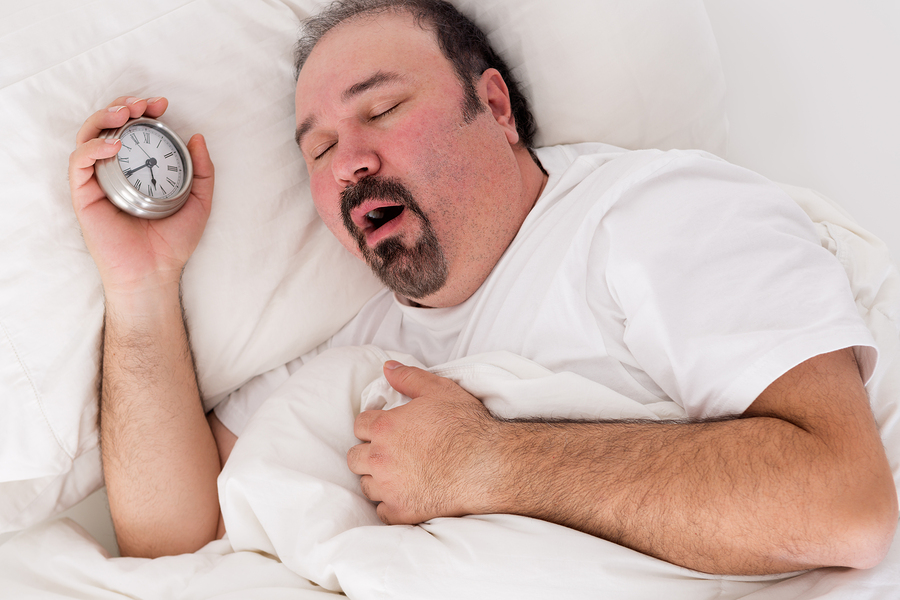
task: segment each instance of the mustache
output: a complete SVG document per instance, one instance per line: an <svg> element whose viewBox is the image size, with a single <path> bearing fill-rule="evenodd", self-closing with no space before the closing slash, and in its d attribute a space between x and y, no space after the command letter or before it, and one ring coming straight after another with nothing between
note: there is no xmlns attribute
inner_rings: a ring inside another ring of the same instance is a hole
<svg viewBox="0 0 900 600"><path fill-rule="evenodd" d="M357 228L351 217L351 212L365 202L371 199L381 199L407 208L423 220L427 221L426 216L408 188L398 178L373 176L363 177L359 182L346 187L340 194L340 206L342 219L345 227L350 233L355 233Z"/></svg>

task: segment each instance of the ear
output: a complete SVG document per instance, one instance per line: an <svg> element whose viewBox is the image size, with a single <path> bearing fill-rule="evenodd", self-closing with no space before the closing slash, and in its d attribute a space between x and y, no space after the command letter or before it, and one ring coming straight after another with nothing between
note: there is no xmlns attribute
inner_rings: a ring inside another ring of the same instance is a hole
<svg viewBox="0 0 900 600"><path fill-rule="evenodd" d="M478 84L478 93L489 108L495 121L501 126L511 146L515 146L520 141L511 107L509 91L505 82L499 72L494 67L483 72Z"/></svg>

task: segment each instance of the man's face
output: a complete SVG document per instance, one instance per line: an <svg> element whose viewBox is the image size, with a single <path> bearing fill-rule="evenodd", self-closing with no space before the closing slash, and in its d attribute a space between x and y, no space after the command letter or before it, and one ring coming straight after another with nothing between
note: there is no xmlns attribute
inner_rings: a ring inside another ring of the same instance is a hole
<svg viewBox="0 0 900 600"><path fill-rule="evenodd" d="M321 218L344 246L366 261L387 285L402 295L432 306L453 305L466 299L480 286L518 229L523 215L511 208L522 195L522 182L512 145L517 139L513 125L500 124L487 104L479 114L462 114L466 94L450 62L443 56L432 33L417 27L409 16L388 14L349 21L332 30L318 43L300 73L296 95L298 139L309 170L313 198ZM487 83L475 87L480 96L489 98Z"/></svg>

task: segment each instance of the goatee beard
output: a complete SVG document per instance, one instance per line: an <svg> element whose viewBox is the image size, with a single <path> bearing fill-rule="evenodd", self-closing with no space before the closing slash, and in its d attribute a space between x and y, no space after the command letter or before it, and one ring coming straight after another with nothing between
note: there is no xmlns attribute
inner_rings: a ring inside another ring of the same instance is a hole
<svg viewBox="0 0 900 600"><path fill-rule="evenodd" d="M402 296L412 299L422 299L440 290L446 283L448 271L445 257L432 225L407 188L398 179L369 176L346 188L341 194L341 212L345 228L354 237L367 264L386 286ZM367 245L364 234L353 221L351 211L371 199L381 199L401 206L421 223L421 232L412 247L408 247L397 237L385 238L372 249Z"/></svg>

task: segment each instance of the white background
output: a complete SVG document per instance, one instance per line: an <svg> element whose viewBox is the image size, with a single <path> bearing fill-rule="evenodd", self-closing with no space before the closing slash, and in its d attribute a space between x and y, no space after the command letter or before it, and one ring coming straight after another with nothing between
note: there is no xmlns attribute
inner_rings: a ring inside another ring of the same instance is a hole
<svg viewBox="0 0 900 600"><path fill-rule="evenodd" d="M900 2L893 0L704 0L718 41L728 89L727 105L730 127L727 159L780 182L811 188L838 202L863 226L888 244L895 262L900 261Z"/></svg>

